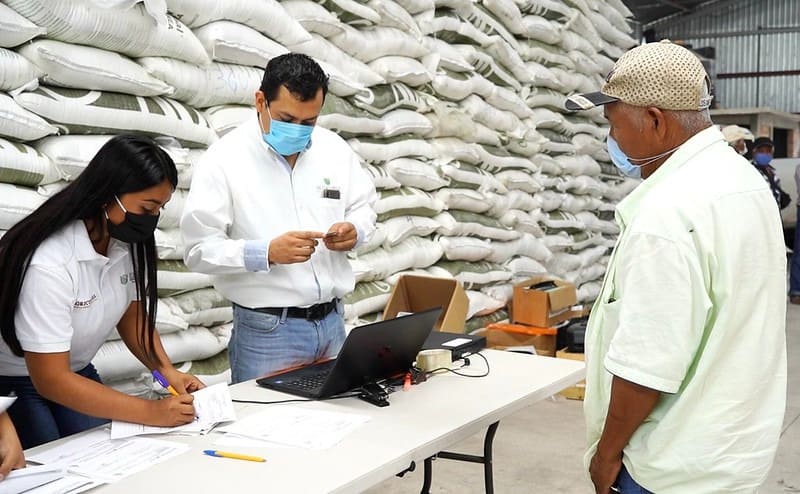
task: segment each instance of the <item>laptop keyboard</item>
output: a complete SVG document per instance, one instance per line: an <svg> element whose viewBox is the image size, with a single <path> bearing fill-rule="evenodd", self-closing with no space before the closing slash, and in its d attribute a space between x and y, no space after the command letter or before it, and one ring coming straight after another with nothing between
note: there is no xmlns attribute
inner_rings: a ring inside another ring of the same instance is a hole
<svg viewBox="0 0 800 494"><path fill-rule="evenodd" d="M322 371L313 374L302 376L301 378L291 381L285 383L286 386L304 390L312 390L321 388L327 379L332 369L331 367Z"/></svg>

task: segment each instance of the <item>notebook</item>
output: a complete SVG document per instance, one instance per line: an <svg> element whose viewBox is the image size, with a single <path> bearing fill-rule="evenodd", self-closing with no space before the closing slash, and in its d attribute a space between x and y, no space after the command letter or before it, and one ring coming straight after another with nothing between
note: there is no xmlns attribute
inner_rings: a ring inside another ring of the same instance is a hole
<svg viewBox="0 0 800 494"><path fill-rule="evenodd" d="M365 384L401 375L409 370L440 315L440 307L354 328L347 337L337 357L328 361L260 378L255 381L264 387L299 396L315 399L323 399L358 388Z"/></svg>

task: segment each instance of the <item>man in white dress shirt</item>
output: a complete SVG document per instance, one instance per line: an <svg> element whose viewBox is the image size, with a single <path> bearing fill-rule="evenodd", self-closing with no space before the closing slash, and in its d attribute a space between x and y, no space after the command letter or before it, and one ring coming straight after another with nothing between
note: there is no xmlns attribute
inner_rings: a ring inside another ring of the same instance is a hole
<svg viewBox="0 0 800 494"><path fill-rule="evenodd" d="M337 355L345 336L341 298L354 288L354 277L345 253L366 240L374 230L376 215L372 207L376 199L375 188L347 143L334 133L315 125L327 92L328 78L316 62L305 55L290 53L274 58L268 63L260 89L254 94L257 114L211 146L196 167L181 223L186 248L185 261L190 270L213 275L215 288L234 303L234 330L228 347L233 382L238 382Z"/></svg>

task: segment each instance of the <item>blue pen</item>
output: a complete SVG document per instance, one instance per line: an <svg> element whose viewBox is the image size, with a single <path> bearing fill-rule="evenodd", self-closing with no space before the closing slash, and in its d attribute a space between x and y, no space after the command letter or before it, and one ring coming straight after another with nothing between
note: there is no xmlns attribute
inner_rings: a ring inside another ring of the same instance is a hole
<svg viewBox="0 0 800 494"><path fill-rule="evenodd" d="M178 396L179 394L172 385L170 385L166 378L157 370L152 370L152 374L154 378L162 387L168 391L174 396Z"/></svg>

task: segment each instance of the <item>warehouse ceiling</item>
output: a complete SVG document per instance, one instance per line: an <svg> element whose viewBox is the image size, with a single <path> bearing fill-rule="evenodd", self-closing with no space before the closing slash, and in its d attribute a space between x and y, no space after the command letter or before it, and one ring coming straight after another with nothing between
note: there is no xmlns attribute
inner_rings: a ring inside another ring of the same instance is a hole
<svg viewBox="0 0 800 494"><path fill-rule="evenodd" d="M684 14L691 13L695 8L704 3L708 3L708 0L624 0L624 2L634 14L635 18L644 25L666 17L678 14Z"/></svg>

